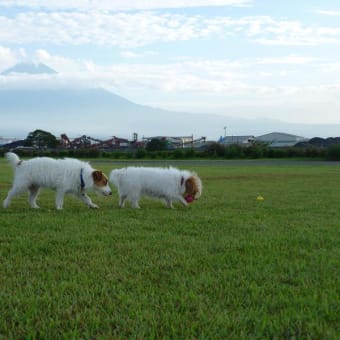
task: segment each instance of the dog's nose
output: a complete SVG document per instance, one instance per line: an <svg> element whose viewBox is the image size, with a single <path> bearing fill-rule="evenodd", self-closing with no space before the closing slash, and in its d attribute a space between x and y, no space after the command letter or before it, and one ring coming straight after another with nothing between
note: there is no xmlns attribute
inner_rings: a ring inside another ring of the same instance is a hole
<svg viewBox="0 0 340 340"><path fill-rule="evenodd" d="M112 192L110 190L109 195L112 195Z"/></svg>

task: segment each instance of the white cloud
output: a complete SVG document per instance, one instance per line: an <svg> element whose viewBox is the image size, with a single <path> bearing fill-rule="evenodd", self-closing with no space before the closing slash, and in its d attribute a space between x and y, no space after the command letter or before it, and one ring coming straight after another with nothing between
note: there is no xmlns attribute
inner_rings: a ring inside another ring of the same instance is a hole
<svg viewBox="0 0 340 340"><path fill-rule="evenodd" d="M21 53L24 53L23 50L19 51L16 53L12 50L10 48L4 47L0 45L0 73L5 70L14 65L18 60L18 57L19 59Z"/></svg>
<svg viewBox="0 0 340 340"><path fill-rule="evenodd" d="M70 74L70 75L79 73L83 72L87 70L86 61L76 60L71 59L56 55L52 55L47 51L43 49L39 49L34 52L33 60L38 63L42 63L46 64L54 69L59 73L65 75Z"/></svg>
<svg viewBox="0 0 340 340"><path fill-rule="evenodd" d="M0 7L25 7L35 9L42 9L40 8L56 10L57 9L76 9L81 11L94 10L98 11L103 10L121 11L122 10L146 10L155 9L178 8L203 7L207 6L211 7L216 6L251 6L254 0L173 0L114 0L116 1L108 0L102 0L98 1L88 0L75 0L71 1L67 0L43 0L45 1L37 0L2 0L0 3Z"/></svg>
<svg viewBox="0 0 340 340"><path fill-rule="evenodd" d="M197 15L192 15L146 12L129 13L87 12L39 12L23 12L11 17L0 16L0 43L15 43L19 44L40 43L68 44L77 46L87 44L103 46L116 46L124 49L128 49L150 45L161 42L187 41L197 39L234 36L238 36L257 44L270 45L296 46L301 45L340 44L340 28L336 27L309 26L297 21L277 20L267 16L243 17L235 20L229 17L218 17L208 18Z"/></svg>
<svg viewBox="0 0 340 340"><path fill-rule="evenodd" d="M295 55L290 55L286 56L273 58L267 58L257 59L257 63L260 64L274 65L278 64L289 65L303 65L308 64L317 60L317 58L313 57L307 57Z"/></svg>
<svg viewBox="0 0 340 340"><path fill-rule="evenodd" d="M202 31L204 24L200 22L201 17L178 15L172 16L168 14L158 15L151 13L137 13L133 14L119 13L114 14L102 13L88 13L70 12L64 13L30 12L28 13L21 13L13 18L0 17L0 42L12 43L14 41L17 43L47 42L49 43L78 45L85 44L118 46L124 48L128 48L148 45L160 41L166 41L187 40L201 37L210 33ZM177 27L173 27L174 19L178 22Z"/></svg>
<svg viewBox="0 0 340 340"><path fill-rule="evenodd" d="M321 27L313 25L306 25L298 21L286 20L274 20L273 18L266 16L261 16L259 17L246 17L239 20L240 24L246 29L246 33L253 42L263 45L284 46L303 46L307 45L314 46L322 44L336 44L340 43L340 29L336 27Z"/></svg>
<svg viewBox="0 0 340 340"><path fill-rule="evenodd" d="M148 57L158 56L158 53L154 51L151 51L137 52L129 50L122 50L120 53L120 54L122 58L131 59L138 59Z"/></svg>
<svg viewBox="0 0 340 340"><path fill-rule="evenodd" d="M314 10L312 11L318 14L329 16L340 16L340 11L328 10Z"/></svg>
<svg viewBox="0 0 340 340"><path fill-rule="evenodd" d="M58 72L58 76L44 78L43 87L51 78L51 87L54 80L58 86L68 84L75 86L98 86L123 91L127 94L129 90L144 93L148 91L159 91L166 95L178 94L182 95L189 94L195 94L202 97L218 95L225 96L256 93L261 94L269 92L271 88L276 89L284 87L281 80L284 76L287 88L294 86L297 78L300 86L308 85L308 80L304 83L302 75L307 69L313 74L317 72L329 74L329 67L336 70L338 63L329 63L328 69L326 63L312 58L295 55L291 55L274 58L230 60L225 59L219 60L192 60L188 59L172 63L165 63L157 64L132 62L113 64L109 66L101 66L89 60L76 60L56 55L51 55L47 50L39 49L34 52L34 61L47 64ZM22 77L17 79L10 79L14 87L15 82L22 83L26 78ZM284 68L289 66L289 72ZM30 76L30 80L36 80ZM11 50L6 52L11 54Z"/></svg>
<svg viewBox="0 0 340 340"><path fill-rule="evenodd" d="M340 107L339 93L340 85L337 81L327 83L327 77L316 82L310 82L310 76L303 82L303 75L318 73L328 74L331 67L335 70L340 66L336 61L328 64L317 59L294 55L263 59L251 58L236 60L187 60L164 64L123 63L101 66L89 60L75 60L52 54L40 48L34 52L35 61L44 62L58 71L57 75L19 75L0 78L0 87L5 88L24 87L63 88L68 86L77 88L92 87L103 87L141 104L183 111L213 113L232 115L236 112L241 112L244 117L260 116L272 118L286 117L283 119L296 122L304 120L317 123L325 122L325 116L319 114L327 108L327 120L339 121L338 114ZM298 77L292 77L281 68L287 66L294 71ZM14 51L8 50L0 49L0 55L11 55ZM282 74L285 78L283 83Z"/></svg>
<svg viewBox="0 0 340 340"><path fill-rule="evenodd" d="M340 61L338 62L334 62L322 63L320 66L322 70L322 71L330 73L334 73L334 71L336 75L339 70L340 72Z"/></svg>

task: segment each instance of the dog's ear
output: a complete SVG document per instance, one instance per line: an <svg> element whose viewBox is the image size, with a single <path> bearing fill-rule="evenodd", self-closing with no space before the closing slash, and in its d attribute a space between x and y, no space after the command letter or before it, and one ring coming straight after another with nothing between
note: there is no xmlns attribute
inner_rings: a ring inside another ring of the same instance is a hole
<svg viewBox="0 0 340 340"><path fill-rule="evenodd" d="M186 193L193 194L195 190L195 181L193 177L189 177L185 182Z"/></svg>
<svg viewBox="0 0 340 340"><path fill-rule="evenodd" d="M102 180L103 176L103 175L102 171L96 170L92 172L92 176L94 181L96 182L100 182Z"/></svg>

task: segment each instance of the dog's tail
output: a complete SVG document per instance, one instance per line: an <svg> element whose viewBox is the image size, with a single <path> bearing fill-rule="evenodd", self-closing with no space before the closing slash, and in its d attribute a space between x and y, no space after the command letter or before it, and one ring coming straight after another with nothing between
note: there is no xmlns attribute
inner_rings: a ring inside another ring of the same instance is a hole
<svg viewBox="0 0 340 340"><path fill-rule="evenodd" d="M15 153L11 152L7 152L5 155L5 156L7 160L14 169L22 162L20 159Z"/></svg>

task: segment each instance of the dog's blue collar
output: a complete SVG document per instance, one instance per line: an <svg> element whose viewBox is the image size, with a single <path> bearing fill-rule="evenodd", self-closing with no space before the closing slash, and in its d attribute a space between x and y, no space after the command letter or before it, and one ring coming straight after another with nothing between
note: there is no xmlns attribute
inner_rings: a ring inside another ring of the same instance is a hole
<svg viewBox="0 0 340 340"><path fill-rule="evenodd" d="M82 191L85 187L85 184L83 176L83 168L81 168L80 175L80 185Z"/></svg>
<svg viewBox="0 0 340 340"><path fill-rule="evenodd" d="M184 181L184 177L182 175L181 180L181 187L183 185Z"/></svg>

